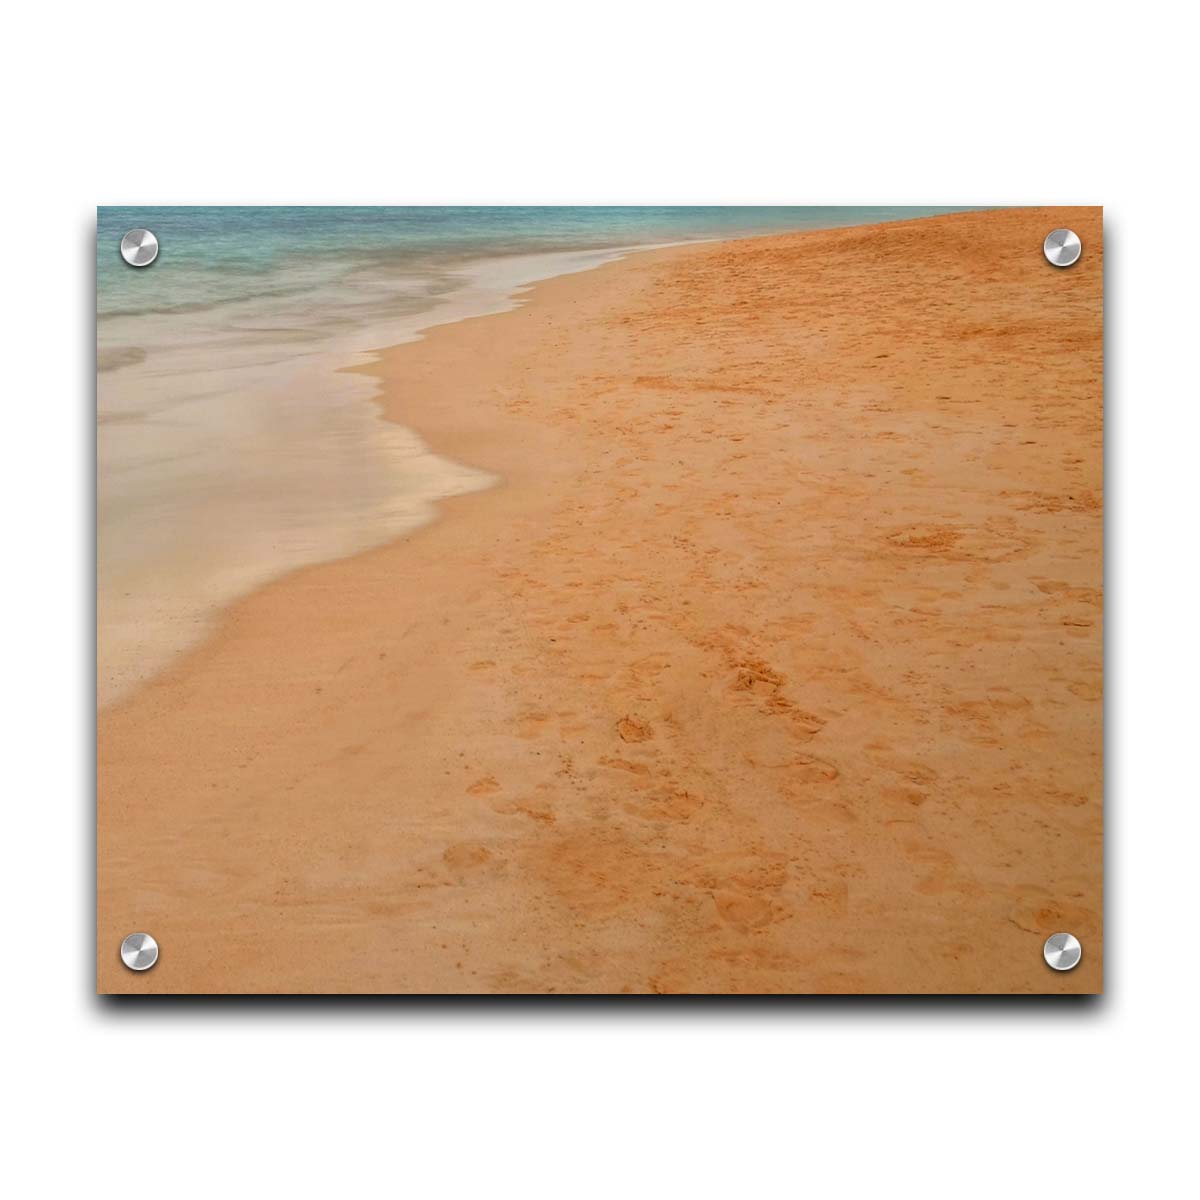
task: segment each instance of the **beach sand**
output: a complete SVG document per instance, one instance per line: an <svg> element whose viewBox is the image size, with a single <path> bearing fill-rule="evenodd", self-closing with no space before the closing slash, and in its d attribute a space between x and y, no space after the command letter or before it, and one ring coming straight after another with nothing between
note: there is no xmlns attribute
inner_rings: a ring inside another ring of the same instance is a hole
<svg viewBox="0 0 1200 1200"><path fill-rule="evenodd" d="M416 430L437 453L502 478L497 488L444 501L437 522L380 549L291 573L232 606L208 640L98 718L98 986L102 992L735 992L1099 992L1102 972L1102 253L1099 208L1010 210L658 250L537 286L521 309L439 328L370 365L386 416ZM155 934L162 958L143 975L123 969L116 948L133 929ZM1075 228L1086 251L1069 271L1045 263L1040 241L1055 226ZM1081 966L1061 975L1044 966L1042 940L1061 929L1082 939Z"/></svg>

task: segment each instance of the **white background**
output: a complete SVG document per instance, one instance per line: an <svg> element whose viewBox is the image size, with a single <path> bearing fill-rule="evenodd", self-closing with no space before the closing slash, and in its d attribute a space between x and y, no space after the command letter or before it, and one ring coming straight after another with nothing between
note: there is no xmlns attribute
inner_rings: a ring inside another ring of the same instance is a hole
<svg viewBox="0 0 1200 1200"><path fill-rule="evenodd" d="M211 2L184 6L26 5L6 13L1 81L5 134L3 301L4 741L7 762L2 829L4 1190L10 1195L752 1196L757 1194L974 1196L1173 1195L1196 1177L1183 1152L1194 1131L1197 824L1197 355L1194 41L1178 5L986 4L651 4L284 5ZM1100 1003L855 1002L416 1005L412 1003L105 1006L93 997L91 599L93 205L135 203L703 202L708 203L1105 203L1107 211L1107 995Z"/></svg>

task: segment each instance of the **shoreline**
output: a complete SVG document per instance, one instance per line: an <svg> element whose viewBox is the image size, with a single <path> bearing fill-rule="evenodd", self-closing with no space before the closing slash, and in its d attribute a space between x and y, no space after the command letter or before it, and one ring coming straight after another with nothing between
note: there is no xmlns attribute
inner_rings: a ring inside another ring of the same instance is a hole
<svg viewBox="0 0 1200 1200"><path fill-rule="evenodd" d="M962 356L899 297L879 299L878 278L843 256L882 229L897 266L920 275L949 223L985 219L969 215L649 249L584 273L539 282L515 309L442 326L348 370L378 379L380 412L444 455L502 477L499 487L438 502L439 520L360 555L298 568L232 605L210 638L101 716L100 990L104 991L275 990L422 991L810 991L937 990L1099 990L1099 874L1024 841L1042 806L1099 834L1098 723L1089 715L1066 746L1063 700L1025 666L997 668L1032 636L1089 714L1098 702L1098 625L1089 615L1090 563L1044 562L1048 533L1099 545L1094 508L1062 500L1060 451L1018 451L1003 419L1010 380L992 379L977 334ZM1027 362L1022 321L1044 285L984 238L978 270L1011 273L1021 304L1004 292L1019 342L1007 345L1033 422L1053 440L1091 416L1055 411L1099 385L1065 358ZM1086 968L1047 982L1018 952L1046 923L1069 922L1090 947ZM107 962L103 947L130 921L166 934L163 963L139 980ZM963 378L988 399L881 393L872 373L891 355L917 380ZM1094 251L1071 281L1085 333L1099 296L1100 238L1096 210L1068 210ZM960 471L925 459L938 438L977 466L954 515L931 508L930 486ZM974 670L1022 685L980 688L954 666L982 606L993 615ZM1046 779L1021 766L1016 796L1004 745L1026 744L1062 759ZM986 934L958 941L945 923L966 904L987 910ZM233 924L249 961L215 966L212 949ZM873 333L855 330L858 287L881 308ZM946 280L898 277L883 260L891 286L938 295ZM1010 210L999 219L1010 231L1049 220L1045 210ZM1019 849L1031 866L1025 879L1001 864ZM962 788L1000 808L964 812ZM896 945L923 947L907 967ZM926 338L929 366L909 347ZM1016 491L1025 476L1047 490ZM949 707L932 698L954 683Z"/></svg>
<svg viewBox="0 0 1200 1200"><path fill-rule="evenodd" d="M413 429L385 418L373 386L356 386L378 354L422 340L434 329L519 308L527 291L546 279L571 276L658 246L620 246L505 255L467 260L447 272L461 283L424 309L384 318L319 348L293 352L291 359L255 366L272 343L252 342L248 362L220 373L232 401L201 400L201 421L195 422L186 392L158 406L137 402L139 385L154 396L162 366L158 355L142 370L110 384L128 410L98 411L101 447L98 600L107 617L98 623L98 706L104 708L135 691L215 632L224 610L260 587L304 566L343 559L408 534L436 519L438 501L493 486L494 479L435 452ZM339 491L357 464L333 459L321 444L333 444L344 458L349 441L360 447L360 461L371 463L371 483L354 494ZM191 440L145 448L157 422L179 423L180 415L196 430ZM207 473L228 472L218 495L205 479L196 499L190 499L187 473L197 470L197 458L211 457ZM126 347L104 374L146 364L146 349ZM233 303L232 328L251 318L255 307ZM134 447L126 462L105 449L115 439ZM216 545L208 545L206 528L214 521L226 528ZM129 549L151 548L144 561L123 562ZM275 420L244 416L266 403ZM297 411L295 396L312 398L311 412ZM263 465L272 470L273 487L264 487L259 474ZM228 537L229 526L247 529L241 540ZM305 477L295 475L296 461L308 462ZM178 340L177 314L165 324ZM104 533L110 517L119 532Z"/></svg>

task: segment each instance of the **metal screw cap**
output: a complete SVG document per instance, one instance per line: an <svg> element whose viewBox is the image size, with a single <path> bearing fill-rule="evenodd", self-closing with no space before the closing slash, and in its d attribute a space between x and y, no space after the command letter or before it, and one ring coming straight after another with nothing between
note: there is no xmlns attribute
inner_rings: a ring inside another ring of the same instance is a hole
<svg viewBox="0 0 1200 1200"><path fill-rule="evenodd" d="M130 934L123 940L120 950L121 957L127 968L136 971L144 971L154 966L157 961L159 953L158 945L154 938L148 934L139 932Z"/></svg>
<svg viewBox="0 0 1200 1200"><path fill-rule="evenodd" d="M149 266L157 257L160 246L155 235L147 229L134 229L125 234L120 243L120 252L127 264L136 267Z"/></svg>
<svg viewBox="0 0 1200 1200"><path fill-rule="evenodd" d="M1053 969L1059 971L1067 971L1073 969L1081 960L1082 950L1079 940L1070 933L1061 932L1051 935L1045 942L1043 952L1046 963Z"/></svg>
<svg viewBox="0 0 1200 1200"><path fill-rule="evenodd" d="M1052 265L1063 268L1071 266L1080 258L1082 251L1081 239L1070 229L1057 229L1050 232L1045 238L1043 247L1045 256Z"/></svg>

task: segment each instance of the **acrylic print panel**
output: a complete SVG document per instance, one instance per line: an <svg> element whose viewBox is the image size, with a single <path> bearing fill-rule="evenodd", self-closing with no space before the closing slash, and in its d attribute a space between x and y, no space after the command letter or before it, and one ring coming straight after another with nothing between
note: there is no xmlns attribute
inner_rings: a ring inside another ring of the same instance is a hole
<svg viewBox="0 0 1200 1200"><path fill-rule="evenodd" d="M566 209L102 208L98 220L98 989L112 993L1092 993L1102 988L1102 234L1100 209ZM1056 229L1074 230L1083 251L1073 266L1052 266L1043 242ZM158 238L152 265L127 266L118 246L136 228ZM1049 937L1077 938L1083 957L1070 965Z"/></svg>

